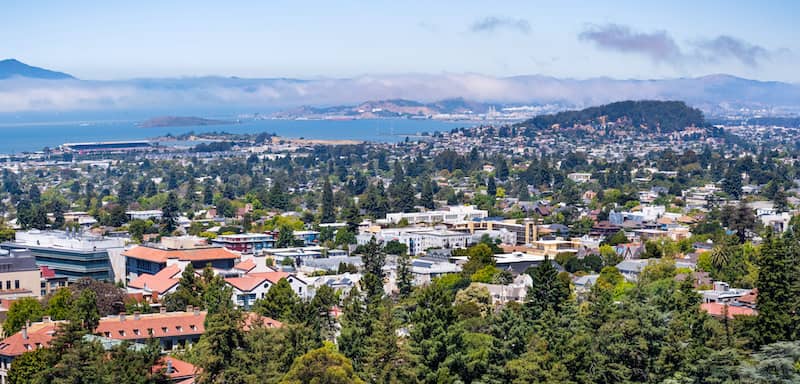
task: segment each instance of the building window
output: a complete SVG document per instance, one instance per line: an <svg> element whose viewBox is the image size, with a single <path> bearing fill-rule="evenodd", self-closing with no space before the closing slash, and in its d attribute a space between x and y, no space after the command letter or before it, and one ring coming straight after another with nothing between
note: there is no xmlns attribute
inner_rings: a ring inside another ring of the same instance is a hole
<svg viewBox="0 0 800 384"><path fill-rule="evenodd" d="M20 287L20 282L19 280L15 280L15 289L19 289Z"/></svg>
<svg viewBox="0 0 800 384"><path fill-rule="evenodd" d="M6 282L6 290L10 290L11 288L11 282L12 281L8 280Z"/></svg>

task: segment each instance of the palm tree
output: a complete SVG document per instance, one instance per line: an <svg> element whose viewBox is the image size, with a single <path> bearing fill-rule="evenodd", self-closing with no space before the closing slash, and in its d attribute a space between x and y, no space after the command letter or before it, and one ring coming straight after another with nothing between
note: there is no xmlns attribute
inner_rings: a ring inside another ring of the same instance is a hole
<svg viewBox="0 0 800 384"><path fill-rule="evenodd" d="M715 246L711 251L710 258L712 265L718 269L726 265L730 261L731 255L731 249L726 245Z"/></svg>

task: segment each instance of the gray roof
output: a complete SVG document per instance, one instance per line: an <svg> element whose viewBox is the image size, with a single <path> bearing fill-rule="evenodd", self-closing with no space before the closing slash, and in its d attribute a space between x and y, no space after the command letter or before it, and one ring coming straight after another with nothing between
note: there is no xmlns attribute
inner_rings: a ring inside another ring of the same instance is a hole
<svg viewBox="0 0 800 384"><path fill-rule="evenodd" d="M637 260L625 260L616 265L616 267L619 271L623 273L627 272L640 273L644 268L649 263L650 259L639 259Z"/></svg>
<svg viewBox="0 0 800 384"><path fill-rule="evenodd" d="M37 265L34 257L29 250L13 249L0 249L0 272L15 272L37 270L39 269Z"/></svg>

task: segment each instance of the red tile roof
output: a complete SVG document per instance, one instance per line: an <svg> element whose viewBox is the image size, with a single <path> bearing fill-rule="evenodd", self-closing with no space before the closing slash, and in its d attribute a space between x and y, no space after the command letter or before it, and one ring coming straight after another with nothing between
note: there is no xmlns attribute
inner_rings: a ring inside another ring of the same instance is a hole
<svg viewBox="0 0 800 384"><path fill-rule="evenodd" d="M250 271L256 267L256 263L251 259L247 259L247 260L241 262L235 265L234 268L235 269L241 270L245 272L249 272Z"/></svg>
<svg viewBox="0 0 800 384"><path fill-rule="evenodd" d="M163 269L154 275L146 274L142 274L132 281L127 284L130 287L141 289L145 289L162 294L168 291L179 283L179 278L175 278L183 271L176 265L172 265Z"/></svg>
<svg viewBox="0 0 800 384"><path fill-rule="evenodd" d="M745 307L735 306L728 305L721 303L702 303L701 306L701 310L705 311L710 315L718 318L722 318L726 305L727 307L727 315L729 319L733 319L736 316L753 316L758 315L756 311L750 308Z"/></svg>
<svg viewBox="0 0 800 384"><path fill-rule="evenodd" d="M33 323L27 330L27 338L23 337L24 331L17 332L0 342L0 355L4 356L15 357L21 355L27 351L42 347L47 347L54 334L55 334L58 323L54 322Z"/></svg>
<svg viewBox="0 0 800 384"><path fill-rule="evenodd" d="M247 292L251 291L257 287L263 282L268 279L264 277L258 277L249 275L245 275L240 277L225 278L225 281L242 292Z"/></svg>
<svg viewBox="0 0 800 384"><path fill-rule="evenodd" d="M267 280L274 284L278 282L282 278L288 278L292 274L285 272L253 272L255 273L250 273L245 276L262 278Z"/></svg>
<svg viewBox="0 0 800 384"><path fill-rule="evenodd" d="M736 300L738 301L745 304L755 306L757 303L758 289L756 288L747 294L740 297Z"/></svg>
<svg viewBox="0 0 800 384"><path fill-rule="evenodd" d="M123 256L159 263L164 263L169 259L177 259L181 261L206 261L230 259L239 259L240 255L223 247L212 247L188 249L163 249L144 246L137 246L122 253Z"/></svg>
<svg viewBox="0 0 800 384"><path fill-rule="evenodd" d="M170 356L165 356L155 365L153 367L153 371L157 371L163 369L165 370L165 374L169 379L173 381L189 379L194 379L195 375L199 372L199 368L190 363L180 360ZM166 372L167 366L171 366L172 372Z"/></svg>
<svg viewBox="0 0 800 384"><path fill-rule="evenodd" d="M177 336L201 335L204 331L204 324L206 312L201 311L196 314L192 312L172 312L140 315L138 320L132 315L126 315L125 320L121 320L120 316L106 317L100 320L96 333L112 339L125 340L147 339L151 336L157 338Z"/></svg>
<svg viewBox="0 0 800 384"><path fill-rule="evenodd" d="M253 326L255 324L261 323L261 325L267 328L280 328L284 325L279 321L275 320L269 317L263 316L253 312L248 312L244 318L244 324L243 329L246 331L250 330Z"/></svg>

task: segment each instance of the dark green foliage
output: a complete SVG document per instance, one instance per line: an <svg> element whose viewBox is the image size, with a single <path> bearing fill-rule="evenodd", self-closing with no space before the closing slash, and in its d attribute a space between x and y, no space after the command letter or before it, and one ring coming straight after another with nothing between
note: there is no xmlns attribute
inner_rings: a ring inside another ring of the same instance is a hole
<svg viewBox="0 0 800 384"><path fill-rule="evenodd" d="M335 221L335 216L333 196L332 188L330 182L326 179L324 183L323 188L321 202L321 213L320 222L325 223L331 223Z"/></svg>
<svg viewBox="0 0 800 384"><path fill-rule="evenodd" d="M558 270L552 264L549 259L545 258L545 261L538 266L530 269L526 272L532 277L533 285L529 288L525 305L530 316L537 318L544 312L549 310L559 312L569 297L570 293L570 287L568 277L566 280L559 276Z"/></svg>
<svg viewBox="0 0 800 384"><path fill-rule="evenodd" d="M756 325L758 330L756 344L765 345L780 341L787 341L800 336L800 325L798 321L798 302L796 298L800 291L800 278L797 273L797 266L800 255L796 239L789 235L782 237L775 235L770 235L765 239L761 252L761 256L758 260L759 272L757 284L759 289L757 303L759 312Z"/></svg>
<svg viewBox="0 0 800 384"><path fill-rule="evenodd" d="M543 115L524 122L519 125L539 129L549 129L553 124L558 124L564 127L569 127L575 124L597 123L600 116L607 116L607 121L615 121L621 119L627 120L631 126L636 127L647 125L649 129L654 130L658 126L662 132L678 131L690 126L704 127L706 124L701 111L697 109L688 107L685 103L678 101L622 101L596 107L592 107L577 111L566 111L551 115Z"/></svg>
<svg viewBox="0 0 800 384"><path fill-rule="evenodd" d="M300 300L299 299L286 278L281 278L277 283L270 287L265 297L257 300L254 307L254 311L262 315L283 321L289 318Z"/></svg>

